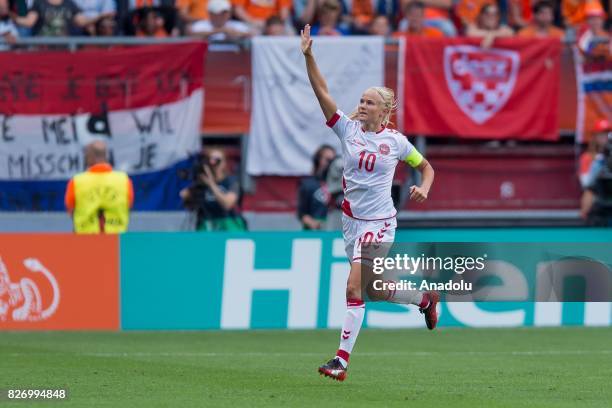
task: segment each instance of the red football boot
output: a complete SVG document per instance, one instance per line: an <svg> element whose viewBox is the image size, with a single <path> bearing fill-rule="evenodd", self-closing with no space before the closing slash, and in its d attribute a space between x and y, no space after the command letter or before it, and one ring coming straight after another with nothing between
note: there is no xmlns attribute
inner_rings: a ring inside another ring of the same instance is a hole
<svg viewBox="0 0 612 408"><path fill-rule="evenodd" d="M347 368L343 367L338 358L336 357L330 360L325 364L319 367L318 370L319 373L327 377L329 377L338 381L344 381L347 375Z"/></svg>
<svg viewBox="0 0 612 408"><path fill-rule="evenodd" d="M440 299L439 293L435 291L428 291L423 294L423 303L428 305L424 307L418 309L424 315L427 327L429 330L433 330L436 326L438 321L438 317L436 307Z"/></svg>

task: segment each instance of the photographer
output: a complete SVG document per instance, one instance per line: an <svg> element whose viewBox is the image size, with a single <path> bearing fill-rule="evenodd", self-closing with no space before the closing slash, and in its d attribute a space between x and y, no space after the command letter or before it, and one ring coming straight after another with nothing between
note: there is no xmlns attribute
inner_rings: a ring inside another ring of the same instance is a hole
<svg viewBox="0 0 612 408"><path fill-rule="evenodd" d="M337 156L329 165L327 171L326 182L330 198L326 224L325 226L327 231L335 231L342 230L342 215L343 213L341 208L344 197L343 178L343 160L342 156Z"/></svg>
<svg viewBox="0 0 612 408"><path fill-rule="evenodd" d="M612 141L610 137L612 133L612 127L607 119L600 119L595 124L593 137L589 145L588 150L583 153L580 158L580 182L583 189L583 194L581 198L581 217L592 224L597 215L595 212L601 212L605 208L598 208L598 202L603 203L608 198L601 185L605 183L602 178L606 172L606 167L610 157L609 145Z"/></svg>
<svg viewBox="0 0 612 408"><path fill-rule="evenodd" d="M330 195L325 182L330 163L335 159L336 155L335 151L332 146L324 144L317 149L313 156L313 174L301 180L298 188L297 215L305 230L319 230L323 229L328 213L328 207L330 200Z"/></svg>
<svg viewBox="0 0 612 408"><path fill-rule="evenodd" d="M240 191L238 180L235 176L227 174L227 166L225 154L220 149L210 149L201 156L195 170L192 184L179 192L185 208L196 212L197 216L196 229L200 231L239 231L246 230L246 225L238 210Z"/></svg>

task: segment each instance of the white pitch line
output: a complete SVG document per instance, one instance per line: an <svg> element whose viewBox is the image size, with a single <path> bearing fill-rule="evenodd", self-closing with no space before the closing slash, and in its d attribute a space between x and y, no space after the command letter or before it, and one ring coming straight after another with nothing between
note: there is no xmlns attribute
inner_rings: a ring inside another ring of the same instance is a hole
<svg viewBox="0 0 612 408"><path fill-rule="evenodd" d="M59 355L63 356L67 354L78 356L91 357L272 357L296 356L301 357L320 357L322 353L307 352L246 352L242 353L216 352L88 352L84 353L58 352L37 352L35 353L0 353L0 356L17 357ZM387 352L358 352L358 356L370 357L393 356L412 356L416 357L429 356L494 356L498 355L523 356L588 355L612 355L612 350L555 350L525 351L520 351L417 351L411 352L407 351Z"/></svg>

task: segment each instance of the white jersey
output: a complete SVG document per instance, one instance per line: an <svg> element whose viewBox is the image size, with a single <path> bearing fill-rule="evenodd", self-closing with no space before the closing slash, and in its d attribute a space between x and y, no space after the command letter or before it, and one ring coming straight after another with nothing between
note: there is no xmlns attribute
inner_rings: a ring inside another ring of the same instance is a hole
<svg viewBox="0 0 612 408"><path fill-rule="evenodd" d="M392 129L384 128L377 132L367 132L362 129L361 122L349 119L342 111L338 110L326 124L341 138L344 167L343 173L344 193L343 212L353 218L369 221L386 219L394 217L396 213L391 196L391 189L397 163L418 157L417 162L411 161L412 166L418 165L422 158L404 135Z"/></svg>

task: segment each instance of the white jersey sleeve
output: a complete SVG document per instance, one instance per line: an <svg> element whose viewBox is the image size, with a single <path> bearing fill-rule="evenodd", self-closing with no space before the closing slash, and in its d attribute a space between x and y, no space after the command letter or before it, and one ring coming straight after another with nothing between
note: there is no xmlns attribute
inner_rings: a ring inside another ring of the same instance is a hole
<svg viewBox="0 0 612 408"><path fill-rule="evenodd" d="M341 140L345 139L349 133L350 126L356 122L353 121L340 110L338 109L334 114L325 124L332 129Z"/></svg>
<svg viewBox="0 0 612 408"><path fill-rule="evenodd" d="M414 148L414 147L408 140L404 135L398 133L398 139L397 137L398 143L398 158L396 158L400 161L405 161L406 159Z"/></svg>
<svg viewBox="0 0 612 408"><path fill-rule="evenodd" d="M398 160L404 162L408 164L412 167L416 167L423 161L423 157L407 138L403 134L398 133Z"/></svg>

